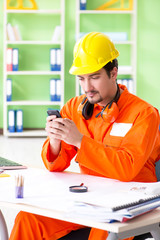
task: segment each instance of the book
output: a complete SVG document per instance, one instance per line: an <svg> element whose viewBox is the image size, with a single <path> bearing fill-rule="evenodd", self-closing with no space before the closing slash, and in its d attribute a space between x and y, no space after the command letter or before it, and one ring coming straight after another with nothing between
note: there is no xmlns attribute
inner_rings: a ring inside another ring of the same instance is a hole
<svg viewBox="0 0 160 240"><path fill-rule="evenodd" d="M12 26L9 22L7 25L7 32L8 40L12 41L16 41L15 34Z"/></svg>
<svg viewBox="0 0 160 240"><path fill-rule="evenodd" d="M16 41L21 41L22 39L20 31L18 25L14 25L16 26L13 26L13 29Z"/></svg>
<svg viewBox="0 0 160 240"><path fill-rule="evenodd" d="M53 42L57 42L61 40L61 26L57 25L54 30L53 34L52 39Z"/></svg>
<svg viewBox="0 0 160 240"><path fill-rule="evenodd" d="M19 169L26 169L27 167L23 165L18 163L2 157L0 157L0 169L6 170Z"/></svg>

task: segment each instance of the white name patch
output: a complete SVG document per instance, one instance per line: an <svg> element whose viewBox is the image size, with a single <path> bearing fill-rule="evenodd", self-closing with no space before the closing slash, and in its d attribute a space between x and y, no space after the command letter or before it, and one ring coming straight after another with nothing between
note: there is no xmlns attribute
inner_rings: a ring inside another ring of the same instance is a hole
<svg viewBox="0 0 160 240"><path fill-rule="evenodd" d="M112 129L110 133L111 136L115 136L124 137L131 128L132 127L132 123L114 123L112 127Z"/></svg>

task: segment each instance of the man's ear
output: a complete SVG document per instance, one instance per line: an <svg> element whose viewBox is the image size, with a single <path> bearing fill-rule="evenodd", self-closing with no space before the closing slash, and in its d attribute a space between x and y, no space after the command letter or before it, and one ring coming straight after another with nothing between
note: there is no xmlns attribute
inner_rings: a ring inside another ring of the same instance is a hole
<svg viewBox="0 0 160 240"><path fill-rule="evenodd" d="M115 66L110 73L111 78L114 80L118 79L117 78L118 70Z"/></svg>

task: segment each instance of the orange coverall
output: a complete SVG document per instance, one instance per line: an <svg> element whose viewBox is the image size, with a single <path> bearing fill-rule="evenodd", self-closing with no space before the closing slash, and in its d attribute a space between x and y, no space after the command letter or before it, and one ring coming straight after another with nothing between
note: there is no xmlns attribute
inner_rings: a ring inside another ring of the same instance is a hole
<svg viewBox="0 0 160 240"><path fill-rule="evenodd" d="M77 111L79 105L85 96L78 96L68 101L61 110L62 117L73 120L80 132L84 135L82 139L81 148L79 149L72 145L69 145L62 141L60 155L55 160L53 154L51 158L49 147L50 147L49 138L47 138L43 146L42 153L42 158L46 168L50 171L64 171L70 164L73 157L77 154L75 160L79 165L81 172L82 173L116 179L122 181L153 182L157 181L155 170L155 163L160 157L160 141L159 122L160 124L159 114L157 110L149 104L128 92L127 88L122 85L118 85L124 90L121 95L117 103L119 110L119 114L115 123L105 122L100 115L97 119L95 116L103 109L97 104L95 104L93 114L89 120L85 120ZM21 212L16 218L14 227L11 234L10 240L26 240L49 239L55 240L65 235L71 231L83 227L78 225L31 214ZM102 230L92 228L90 233L89 240L106 240L108 233ZM133 237L126 239L130 240L134 238ZM21 238L21 232L23 233L23 237Z"/></svg>

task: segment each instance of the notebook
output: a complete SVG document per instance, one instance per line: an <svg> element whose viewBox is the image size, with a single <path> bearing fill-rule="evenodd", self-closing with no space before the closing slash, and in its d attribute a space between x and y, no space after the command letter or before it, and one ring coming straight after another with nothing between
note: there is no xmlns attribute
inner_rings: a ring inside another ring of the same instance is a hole
<svg viewBox="0 0 160 240"><path fill-rule="evenodd" d="M72 206L72 216L80 213L81 217L90 218L94 218L98 221L103 222L109 222L118 221L123 222L153 210L154 209L160 207L160 182L150 183L145 183L127 182L129 183L117 182L114 184L106 181L106 192L102 193L100 192L96 195L90 191L81 198L74 200Z"/></svg>
<svg viewBox="0 0 160 240"><path fill-rule="evenodd" d="M84 218L93 219L97 220L99 222L106 222L110 223L115 221L124 222L128 220L136 217L151 211L159 207L160 207L160 196L155 196L153 197L149 197L140 201L138 201L122 205L117 205L117 207L112 208L108 209L107 207L91 204L88 203L75 201L72 206L72 211L68 213L68 216L71 217L78 215Z"/></svg>
<svg viewBox="0 0 160 240"><path fill-rule="evenodd" d="M0 157L0 169L6 170L19 169L26 169L27 167L23 165L13 161Z"/></svg>

